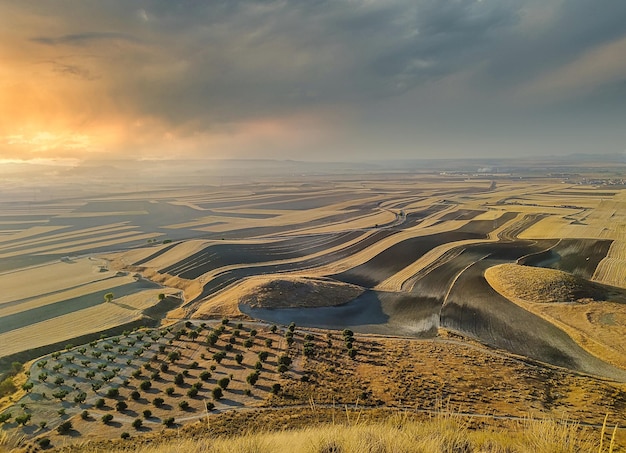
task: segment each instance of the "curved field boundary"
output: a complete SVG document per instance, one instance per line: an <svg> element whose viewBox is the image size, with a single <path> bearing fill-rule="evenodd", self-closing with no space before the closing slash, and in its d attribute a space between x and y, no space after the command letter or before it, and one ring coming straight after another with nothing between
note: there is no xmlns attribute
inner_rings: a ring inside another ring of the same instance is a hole
<svg viewBox="0 0 626 453"><path fill-rule="evenodd" d="M607 284L624 288L626 285L626 241L613 241L606 256L598 265L593 275L592 280Z"/></svg>
<svg viewBox="0 0 626 453"><path fill-rule="evenodd" d="M202 275L220 268L235 265L246 265L258 263L291 260L319 253L347 243L361 236L362 232L354 231L335 235L328 235L297 237L281 241L256 244L214 244L195 254L175 264L159 270L163 274L175 275L187 279L195 279Z"/></svg>
<svg viewBox="0 0 626 453"><path fill-rule="evenodd" d="M489 259L477 262L469 268L457 279L448 299L448 303L443 307L441 320L442 326L463 332L491 345L544 362L595 375L600 375L626 382L626 372L618 369L595 357L583 349L565 332L546 320L518 306L502 296L491 287L484 277L485 270L499 261Z"/></svg>
<svg viewBox="0 0 626 453"><path fill-rule="evenodd" d="M378 285L376 289L394 291L411 291L418 280L440 265L446 263L459 255L462 251L461 246L478 243L482 243L497 242L501 233L510 226L513 222L527 224L526 216L518 215L512 216L513 213L508 213L498 218L496 224L497 228L488 233L488 239L465 240L443 244L436 247L424 254L411 264L393 275Z"/></svg>
<svg viewBox="0 0 626 453"><path fill-rule="evenodd" d="M624 348L619 344L614 344L609 341L599 341L587 332L571 322L571 318L568 316L563 320L556 317L552 309L579 309L586 310L588 304L580 305L544 304L539 301L533 302L511 295L509 291L505 291L500 282L494 275L493 268L488 268L485 273L485 278L489 285L503 297L530 312L544 319L553 324L568 334L575 342L592 355L599 357L617 367L626 369L626 361L624 358ZM609 302L601 302L603 307L610 303L614 307L607 310L610 314L613 310L620 311L623 305ZM585 318L591 315L587 312ZM590 323L588 328L593 328ZM573 313L567 313L571 316Z"/></svg>
<svg viewBox="0 0 626 453"><path fill-rule="evenodd" d="M520 260L520 264L536 267L545 267L560 270L580 276L586 279L592 278L600 262L606 258L610 250L613 241L609 240L595 239L584 239L561 239L555 246L541 254L537 254L526 257Z"/></svg>
<svg viewBox="0 0 626 453"><path fill-rule="evenodd" d="M118 285L111 281L115 286L109 286L99 291L64 300L43 305L23 311L4 316L0 320L0 334L19 329L31 325L34 319L40 322L50 321L63 316L82 311L89 308L100 306L111 306L111 304L106 304L104 300L104 294L110 291L111 288L115 288L115 292L118 297L133 294L148 288L158 288L158 285L147 280L136 281L131 277L125 278L121 277Z"/></svg>
<svg viewBox="0 0 626 453"><path fill-rule="evenodd" d="M79 336L102 331L135 321L143 318L142 312L138 310L132 311L113 304L101 304L80 310L50 319L31 324L0 334L0 342L3 346L1 353L5 356L59 342L66 341Z"/></svg>
<svg viewBox="0 0 626 453"><path fill-rule="evenodd" d="M155 252L144 258L132 263L133 266L140 266L160 256L169 251L178 245L180 245L177 243L173 243L161 248L156 252Z"/></svg>

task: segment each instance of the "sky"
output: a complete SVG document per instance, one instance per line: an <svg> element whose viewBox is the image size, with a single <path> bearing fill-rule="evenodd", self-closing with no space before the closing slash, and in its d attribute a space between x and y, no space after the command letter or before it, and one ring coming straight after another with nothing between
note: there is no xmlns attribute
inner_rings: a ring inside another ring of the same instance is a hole
<svg viewBox="0 0 626 453"><path fill-rule="evenodd" d="M176 0L5 0L0 3L0 162L112 159L250 158L339 161L385 159L545 156L575 153L626 153L626 1L616 0Z"/></svg>

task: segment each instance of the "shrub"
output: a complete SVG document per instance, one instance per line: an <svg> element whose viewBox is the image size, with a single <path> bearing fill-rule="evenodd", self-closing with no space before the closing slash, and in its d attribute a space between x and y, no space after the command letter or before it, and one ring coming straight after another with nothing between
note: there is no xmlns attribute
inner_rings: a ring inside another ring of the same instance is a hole
<svg viewBox="0 0 626 453"><path fill-rule="evenodd" d="M221 387L215 387L212 391L212 396L214 400L218 400L222 398L223 396L223 391Z"/></svg>
<svg viewBox="0 0 626 453"><path fill-rule="evenodd" d="M225 351L232 351L233 349L233 344L229 343L227 343L224 347Z"/></svg>
<svg viewBox="0 0 626 453"><path fill-rule="evenodd" d="M72 429L72 422L68 420L60 424L57 428L57 432L62 435L69 433Z"/></svg>
<svg viewBox="0 0 626 453"><path fill-rule="evenodd" d="M175 391L174 387L168 387L165 389L165 393L169 396L173 395Z"/></svg>
<svg viewBox="0 0 626 453"><path fill-rule="evenodd" d="M351 358L355 358L357 354L357 350L355 349L349 349L348 352L349 357Z"/></svg>
<svg viewBox="0 0 626 453"><path fill-rule="evenodd" d="M74 398L74 402L78 404L82 404L86 399L87 398L87 394L84 392L79 392Z"/></svg>
<svg viewBox="0 0 626 453"><path fill-rule="evenodd" d="M262 351L258 353L258 357L261 362L265 362L269 356L269 353L266 351Z"/></svg>
<svg viewBox="0 0 626 453"><path fill-rule="evenodd" d="M138 430L142 427L143 423L142 419L138 418L136 418L132 423L132 427Z"/></svg>
<svg viewBox="0 0 626 453"><path fill-rule="evenodd" d="M250 337L255 337L257 334L258 333L256 329L251 329L250 332Z"/></svg>
<svg viewBox="0 0 626 453"><path fill-rule="evenodd" d="M212 376L211 372L207 371L202 371L204 372L200 373L199 378L204 381L208 381L211 377Z"/></svg>
<svg viewBox="0 0 626 453"><path fill-rule="evenodd" d="M196 361L192 362L189 366L190 369L197 369L199 365L200 364Z"/></svg>
<svg viewBox="0 0 626 453"><path fill-rule="evenodd" d="M250 385L254 386L258 380L260 373L257 371L251 373L247 376L246 380Z"/></svg>
<svg viewBox="0 0 626 453"><path fill-rule="evenodd" d="M160 366L160 371L165 373L166 372L168 371L169 367L167 363L162 363Z"/></svg>
<svg viewBox="0 0 626 453"><path fill-rule="evenodd" d="M293 333L295 331L296 325L294 322L291 322L288 327L288 330Z"/></svg>
<svg viewBox="0 0 626 453"><path fill-rule="evenodd" d="M107 397L111 398L115 398L119 396L119 389L117 388L110 388L107 392Z"/></svg>
<svg viewBox="0 0 626 453"><path fill-rule="evenodd" d="M122 412L126 410L128 406L126 402L122 401L118 401L116 404L116 409L118 412Z"/></svg>
<svg viewBox="0 0 626 453"><path fill-rule="evenodd" d="M120 434L120 438L122 439L126 439L130 438L130 434L127 432L123 432Z"/></svg>
<svg viewBox="0 0 626 453"><path fill-rule="evenodd" d="M243 358L244 358L242 354L239 353L235 355L235 360L237 364L241 364L243 362Z"/></svg>
<svg viewBox="0 0 626 453"><path fill-rule="evenodd" d="M87 410L83 410L85 411L82 411L81 415L81 419L86 420L90 419L89 418L89 412Z"/></svg>
<svg viewBox="0 0 626 453"><path fill-rule="evenodd" d="M54 384L57 385L61 385L65 382L63 377L59 376L54 380Z"/></svg>
<svg viewBox="0 0 626 453"><path fill-rule="evenodd" d="M266 347L271 348L273 343L273 340L269 338L265 339L265 343L264 341Z"/></svg>
<svg viewBox="0 0 626 453"><path fill-rule="evenodd" d="M108 424L109 423L113 420L113 415L109 414L104 414L101 419L104 424Z"/></svg>
<svg viewBox="0 0 626 453"><path fill-rule="evenodd" d="M146 380L147 381L142 381L139 386L140 389L144 391L145 391L149 390L152 386L152 384L150 381Z"/></svg>
<svg viewBox="0 0 626 453"><path fill-rule="evenodd" d="M184 383L184 375L180 373L178 374L177 374L174 380L175 384L179 386L183 385Z"/></svg>
<svg viewBox="0 0 626 453"><path fill-rule="evenodd" d="M272 325L270 329L270 330L272 333L276 333L277 329L277 326L276 325Z"/></svg>
<svg viewBox="0 0 626 453"><path fill-rule="evenodd" d="M227 377L226 377L219 379L217 382L218 386L222 388L222 389L226 389L228 386L230 382L230 379Z"/></svg>
<svg viewBox="0 0 626 453"><path fill-rule="evenodd" d="M1 414L0 415L0 423L3 423L9 420L12 416L12 414L8 412L7 413Z"/></svg>
<svg viewBox="0 0 626 453"><path fill-rule="evenodd" d="M154 406L158 408L159 407L161 407L164 403L164 402L163 398L157 397L158 398L154 398L153 403Z"/></svg>
<svg viewBox="0 0 626 453"><path fill-rule="evenodd" d="M94 404L95 407L99 409L105 406L105 400L102 398L101 398L97 400L96 401Z"/></svg>
<svg viewBox="0 0 626 453"><path fill-rule="evenodd" d="M147 419L152 417L152 411L148 409L147 409L143 411L143 416L146 420Z"/></svg>
<svg viewBox="0 0 626 453"><path fill-rule="evenodd" d="M287 372L289 368L284 364L279 364L277 368L277 370L279 373L283 373Z"/></svg>
<svg viewBox="0 0 626 453"><path fill-rule="evenodd" d="M40 448L45 449L46 449L50 446L51 442L49 438L42 438L38 440L38 444Z"/></svg>
<svg viewBox="0 0 626 453"><path fill-rule="evenodd" d="M227 317L223 317L221 321L222 325L227 325L229 323L229 319Z"/></svg>
<svg viewBox="0 0 626 453"><path fill-rule="evenodd" d="M222 351L218 352L213 355L213 359L219 364L226 356L226 353Z"/></svg>
<svg viewBox="0 0 626 453"><path fill-rule="evenodd" d="M163 419L163 425L167 427L171 427L175 424L175 420L174 417L168 417L170 418Z"/></svg>
<svg viewBox="0 0 626 453"><path fill-rule="evenodd" d="M287 366L288 366L292 363L292 359L288 356L284 354L279 357L278 362L279 364L283 364Z"/></svg>
<svg viewBox="0 0 626 453"><path fill-rule="evenodd" d="M215 408L215 404L212 402L205 402L206 407L207 411L208 409L209 411L214 409Z"/></svg>
<svg viewBox="0 0 626 453"><path fill-rule="evenodd" d="M249 338L250 339L246 339L243 344L244 347L249 348L253 346L254 342L253 340Z"/></svg>
<svg viewBox="0 0 626 453"><path fill-rule="evenodd" d="M193 387L187 391L187 396L191 398L192 398L196 397L198 393L198 389L194 387Z"/></svg>
<svg viewBox="0 0 626 453"><path fill-rule="evenodd" d="M183 400L179 402L178 405L181 410L187 410L189 407L189 403L187 401Z"/></svg>
<svg viewBox="0 0 626 453"><path fill-rule="evenodd" d="M274 383L271 388L271 393L275 395L279 393L281 389L281 385L278 383Z"/></svg>
<svg viewBox="0 0 626 453"><path fill-rule="evenodd" d="M31 414L23 414L23 415L16 417L15 418L15 422L19 425L24 426L29 422L31 418Z"/></svg>

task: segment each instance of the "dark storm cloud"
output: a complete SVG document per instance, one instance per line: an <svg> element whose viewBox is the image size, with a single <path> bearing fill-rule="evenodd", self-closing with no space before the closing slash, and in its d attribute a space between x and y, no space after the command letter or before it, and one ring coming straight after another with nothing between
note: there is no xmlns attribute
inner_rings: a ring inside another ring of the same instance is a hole
<svg viewBox="0 0 626 453"><path fill-rule="evenodd" d="M490 84L506 85L530 78L574 60L595 47L626 36L626 27L624 19L626 15L626 2L575 0L567 0L559 3L559 7L554 10L549 21L542 26L533 29L531 33L526 30L513 30L500 45L493 50L490 61L490 67L483 82ZM529 7L533 8L533 2L526 1Z"/></svg>
<svg viewBox="0 0 626 453"><path fill-rule="evenodd" d="M58 61L51 71L73 78L90 81L96 97L107 98L94 113L109 108L124 118L149 118L169 131L181 131L184 135L221 133L234 135L241 124L289 118L299 114L317 116L339 111L332 124L345 135L335 145L361 151L380 143L393 143L397 149L413 149L414 143L462 142L466 139L513 136L522 141L540 124L544 135L550 134L550 124L557 116L560 129L554 131L555 143L571 128L595 127L602 117L610 114L626 122L626 101L623 88L626 72L620 40L626 39L626 2L610 0L291 0L171 0L49 1L14 0L11 8L32 15L37 26L26 37L29 46L43 49L39 61ZM624 136L616 127L611 133L614 144Z"/></svg>

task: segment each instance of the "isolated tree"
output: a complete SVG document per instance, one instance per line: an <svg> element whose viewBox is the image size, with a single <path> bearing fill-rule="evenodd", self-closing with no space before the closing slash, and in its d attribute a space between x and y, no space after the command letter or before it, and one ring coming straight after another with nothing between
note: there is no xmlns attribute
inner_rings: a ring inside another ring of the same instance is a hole
<svg viewBox="0 0 626 453"><path fill-rule="evenodd" d="M281 389L281 385L278 383L274 383L271 388L271 393L276 395L277 394L279 393Z"/></svg>
<svg viewBox="0 0 626 453"><path fill-rule="evenodd" d="M153 404L156 408L161 407L164 403L164 399L159 397L155 398L154 397Z"/></svg>
<svg viewBox="0 0 626 453"><path fill-rule="evenodd" d="M268 358L269 357L269 353L266 351L262 351L258 353L258 357L261 362L265 362Z"/></svg>
<svg viewBox="0 0 626 453"><path fill-rule="evenodd" d="M138 418L136 418L132 423L133 429L134 427L137 431L138 430L142 427L143 423L142 419Z"/></svg>
<svg viewBox="0 0 626 453"><path fill-rule="evenodd" d="M183 400L178 403L179 408L183 410L187 410L189 407L189 403L187 401Z"/></svg>
<svg viewBox="0 0 626 453"><path fill-rule="evenodd" d="M114 294L111 292L104 294L105 303L106 302L111 302L114 298Z"/></svg>
<svg viewBox="0 0 626 453"><path fill-rule="evenodd" d="M241 354L239 353L235 355L235 360L237 364L241 364L243 361L244 356Z"/></svg>
<svg viewBox="0 0 626 453"><path fill-rule="evenodd" d="M143 417L146 419L148 419L152 417L152 411L148 409L147 409L143 411Z"/></svg>
<svg viewBox="0 0 626 453"><path fill-rule="evenodd" d="M101 398L97 400L96 401L94 404L95 407L99 409L105 406L105 400L102 398Z"/></svg>
<svg viewBox="0 0 626 453"><path fill-rule="evenodd" d="M208 381L211 378L212 374L208 371L202 371L204 372L200 373L199 378L204 381Z"/></svg>
<svg viewBox="0 0 626 453"><path fill-rule="evenodd" d="M106 414L102 416L101 421L105 424L109 424L113 419L113 415L111 414Z"/></svg>

